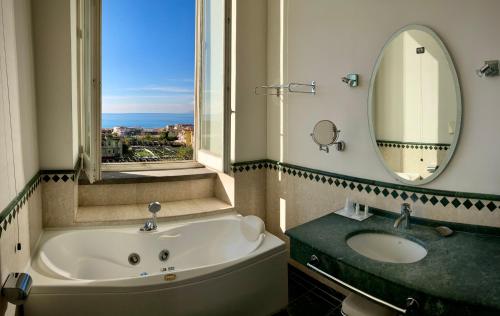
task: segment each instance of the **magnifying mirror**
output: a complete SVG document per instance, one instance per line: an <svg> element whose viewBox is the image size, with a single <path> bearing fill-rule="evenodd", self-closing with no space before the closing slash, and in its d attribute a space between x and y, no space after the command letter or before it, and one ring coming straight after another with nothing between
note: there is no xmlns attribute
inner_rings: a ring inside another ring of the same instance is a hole
<svg viewBox="0 0 500 316"><path fill-rule="evenodd" d="M339 136L340 130L338 130L336 126L332 121L328 120L321 120L314 125L313 131L310 135L315 143L319 145L319 149L328 153L329 151L329 146L336 145L337 151L343 151L345 147L345 143L342 141L336 142Z"/></svg>

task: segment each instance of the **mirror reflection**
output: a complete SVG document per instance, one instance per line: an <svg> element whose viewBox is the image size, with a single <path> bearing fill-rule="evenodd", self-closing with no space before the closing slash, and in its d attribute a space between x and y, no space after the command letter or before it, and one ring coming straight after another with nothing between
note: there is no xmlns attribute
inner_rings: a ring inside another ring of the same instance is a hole
<svg viewBox="0 0 500 316"><path fill-rule="evenodd" d="M417 183L425 183L436 177L442 170L451 157L458 135L460 127L461 101L458 80L450 57L441 41L433 32L423 27L415 26L405 28L394 36L384 48L378 62L372 80L370 101L372 132L381 157L386 167L402 182Z"/></svg>

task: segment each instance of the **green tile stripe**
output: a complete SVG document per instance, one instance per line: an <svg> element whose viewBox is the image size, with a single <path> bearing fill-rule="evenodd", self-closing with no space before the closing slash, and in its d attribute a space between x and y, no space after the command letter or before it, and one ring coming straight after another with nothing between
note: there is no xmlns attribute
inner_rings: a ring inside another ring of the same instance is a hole
<svg viewBox="0 0 500 316"><path fill-rule="evenodd" d="M233 172L241 172L265 169L278 170L292 176L296 176L330 185L334 185L346 189L362 191L366 193L384 197L400 198L404 201L419 201L424 204L429 203L433 205L439 204L445 206L450 204L456 208L462 205L468 209L473 208L479 211L484 210L494 211L500 209L500 195L487 194L440 190L384 182L350 176L324 171L266 159L267 160L261 160L233 163L232 168Z"/></svg>
<svg viewBox="0 0 500 316"><path fill-rule="evenodd" d="M448 150L451 144L443 143L434 143L412 142L395 141L385 140L377 140L377 145L380 147L398 148L409 149L414 149L437 150Z"/></svg>
<svg viewBox="0 0 500 316"><path fill-rule="evenodd" d="M24 205L28 200L39 185L41 183L40 172L37 172L24 187L8 205L4 208L0 214L0 237L3 230L1 229L6 230L7 226L16 216Z"/></svg>
<svg viewBox="0 0 500 316"><path fill-rule="evenodd" d="M81 169L81 160L78 159L73 170L42 170L36 173L16 196L0 213L0 238L3 230L4 232L7 228L7 227L18 214L20 210L32 195L42 181L46 182L51 181L56 182L61 181L65 182L70 181L74 181L77 179Z"/></svg>

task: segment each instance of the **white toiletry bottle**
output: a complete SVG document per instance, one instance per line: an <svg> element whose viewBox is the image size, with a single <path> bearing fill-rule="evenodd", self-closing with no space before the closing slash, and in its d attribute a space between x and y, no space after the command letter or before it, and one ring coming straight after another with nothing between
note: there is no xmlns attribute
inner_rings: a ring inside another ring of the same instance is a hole
<svg viewBox="0 0 500 316"><path fill-rule="evenodd" d="M347 212L351 213L353 210L353 204L351 200L347 197L345 203L344 211L345 210Z"/></svg>

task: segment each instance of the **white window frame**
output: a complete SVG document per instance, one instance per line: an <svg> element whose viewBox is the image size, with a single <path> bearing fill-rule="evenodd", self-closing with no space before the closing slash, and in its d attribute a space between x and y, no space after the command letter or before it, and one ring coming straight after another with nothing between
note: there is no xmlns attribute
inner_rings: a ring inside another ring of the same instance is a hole
<svg viewBox="0 0 500 316"><path fill-rule="evenodd" d="M94 182L100 180L101 170L100 158L101 154L101 138L100 134L101 118L101 50L100 46L101 40L101 0L78 0L77 7L77 37L78 91L78 111L80 115L80 154L83 164L83 168L90 182ZM91 81L91 88L89 92L85 87L87 83L86 72L90 73ZM90 50L85 52L85 38L90 38L89 43ZM92 61L89 66L85 61L88 53ZM90 136L86 132L86 127L87 121L90 125ZM85 7L87 5L91 6L87 17ZM88 17L91 21L86 21Z"/></svg>
<svg viewBox="0 0 500 316"><path fill-rule="evenodd" d="M185 161L135 162L115 163L101 163L101 117L102 113L101 104L101 28L102 16L101 5L103 0L78 0L78 57L79 71L78 75L79 81L79 110L81 118L80 129L81 154L85 171L90 182L100 181L101 177L101 171L127 171L164 170L198 168L206 166L224 172L229 172L230 118L230 79L231 27L230 23L231 7L231 0L218 0L225 2L225 7L224 80L224 116L223 157L216 156L207 151L200 149L199 109L200 107L201 81L203 21L203 0L196 0L195 57L195 93L194 124L195 138L193 142L193 160ZM84 29L83 6L84 1L92 1L95 7L93 11L94 17L92 26L94 37L92 42L93 46L93 62L92 69L94 85L92 87L92 102L91 106L93 115L89 118L85 117L84 90L84 79L83 72L85 65L83 55L83 40L82 33ZM93 150L90 154L85 152L85 144L89 139L85 132L85 122L90 119L93 132L90 138L90 146Z"/></svg>
<svg viewBox="0 0 500 316"><path fill-rule="evenodd" d="M225 40L224 45L224 102L223 135L223 153L222 157L215 155L209 151L200 148L201 142L201 133L199 120L200 116L199 110L201 105L203 83L202 82L203 64L202 54L204 50L204 45L203 40L204 32L203 27L204 23L203 18L203 0L197 0L197 8L196 43L195 47L196 55L195 78L195 129L196 147L195 151L196 157L195 159L206 166L225 173L229 172L230 138L231 133L230 129L231 125L231 31L231 17L232 13L231 8L231 0L219 0L224 2L225 9L224 20L224 36Z"/></svg>

